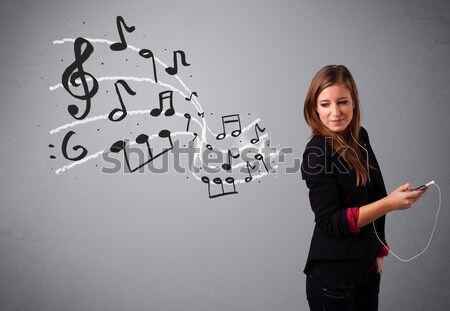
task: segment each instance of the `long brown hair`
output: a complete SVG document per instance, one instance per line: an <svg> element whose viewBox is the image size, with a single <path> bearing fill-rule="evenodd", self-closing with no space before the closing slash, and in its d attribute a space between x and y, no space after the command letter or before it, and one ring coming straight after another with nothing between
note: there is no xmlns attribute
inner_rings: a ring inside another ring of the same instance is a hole
<svg viewBox="0 0 450 311"><path fill-rule="evenodd" d="M328 65L319 70L312 80L304 102L304 117L308 125L311 127L312 135L320 135L327 138L330 138L334 149L345 162L349 168L355 172L357 186L366 185L367 181L366 160L362 155L358 145L360 133L360 120L359 97L355 82L349 70L344 65ZM336 84L341 84L349 90L354 106L353 117L346 131L348 135L338 138L339 133L335 133L328 129L321 121L317 111L317 99L320 93L326 88ZM348 152L348 146L355 152Z"/></svg>

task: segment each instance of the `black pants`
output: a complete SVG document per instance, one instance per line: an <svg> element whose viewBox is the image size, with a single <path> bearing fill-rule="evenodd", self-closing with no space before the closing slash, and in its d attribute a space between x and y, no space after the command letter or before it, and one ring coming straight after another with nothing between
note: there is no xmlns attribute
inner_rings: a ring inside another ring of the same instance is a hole
<svg viewBox="0 0 450 311"><path fill-rule="evenodd" d="M358 284L347 282L346 283L325 281L313 275L307 275L306 280L306 293L309 306L311 311L364 311L374 311L378 310L378 299L380 279L380 275L375 270Z"/></svg>

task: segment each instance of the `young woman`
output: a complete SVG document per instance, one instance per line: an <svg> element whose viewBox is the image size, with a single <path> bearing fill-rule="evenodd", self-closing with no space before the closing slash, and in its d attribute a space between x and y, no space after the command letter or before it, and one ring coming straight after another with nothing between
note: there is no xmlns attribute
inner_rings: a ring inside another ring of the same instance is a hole
<svg viewBox="0 0 450 311"><path fill-rule="evenodd" d="M407 209L425 193L426 189L413 191L411 184L406 183L387 195L379 166L369 141L368 133L360 124L359 97L353 77L347 68L341 65L330 65L321 69L313 78L304 103L304 116L307 123L311 128L313 136L305 148L302 165L302 176L309 190L310 204L315 216L315 225L305 269L307 298L311 310L377 310L380 278L383 266L383 258L389 253L384 231L386 213L395 210Z"/></svg>

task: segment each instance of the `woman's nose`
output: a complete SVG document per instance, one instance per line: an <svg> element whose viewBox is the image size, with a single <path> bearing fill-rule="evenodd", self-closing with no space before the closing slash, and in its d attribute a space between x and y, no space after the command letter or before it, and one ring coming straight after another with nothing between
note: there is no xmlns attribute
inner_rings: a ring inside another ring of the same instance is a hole
<svg viewBox="0 0 450 311"><path fill-rule="evenodd" d="M339 116L340 114L340 110L338 105L336 104L335 103L332 107L332 112L333 116Z"/></svg>

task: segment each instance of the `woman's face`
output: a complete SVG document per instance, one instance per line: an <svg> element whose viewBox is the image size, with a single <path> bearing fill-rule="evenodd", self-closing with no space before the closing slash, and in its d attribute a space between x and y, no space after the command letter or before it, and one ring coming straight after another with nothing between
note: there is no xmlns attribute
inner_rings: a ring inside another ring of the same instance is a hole
<svg viewBox="0 0 450 311"><path fill-rule="evenodd" d="M330 130L334 132L341 132L345 130L352 120L354 104L349 91L343 84L334 84L322 90L317 99L317 109L321 122Z"/></svg>

